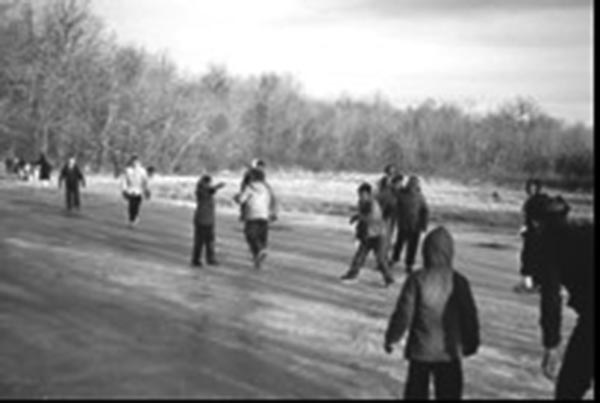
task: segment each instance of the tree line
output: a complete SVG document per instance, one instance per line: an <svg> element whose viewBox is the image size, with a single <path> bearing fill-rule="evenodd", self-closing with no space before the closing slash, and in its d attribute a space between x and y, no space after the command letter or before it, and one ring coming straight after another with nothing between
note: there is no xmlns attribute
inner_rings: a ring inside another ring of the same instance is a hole
<svg viewBox="0 0 600 403"><path fill-rule="evenodd" d="M497 180L520 180L529 176L536 176L559 183L593 187L593 128L582 124L568 124L543 112L534 101L523 97L511 100L496 110L477 115L469 113L458 105L428 101L414 107L398 108L379 96L368 99L341 98L330 102L316 100L304 94L300 85L290 76L267 73L257 76L241 77L230 74L224 66L210 66L204 74L183 74L166 55L150 53L141 48L119 44L93 13L88 2L79 0L12 1L0 0L0 149L5 153L31 159L42 150L53 160L62 160L73 152L95 171L120 171L129 155L136 153L160 171L170 173L196 173L200 170L235 169L258 155L274 166L322 170L378 171L388 162L395 162L402 171L459 178L480 177Z"/></svg>

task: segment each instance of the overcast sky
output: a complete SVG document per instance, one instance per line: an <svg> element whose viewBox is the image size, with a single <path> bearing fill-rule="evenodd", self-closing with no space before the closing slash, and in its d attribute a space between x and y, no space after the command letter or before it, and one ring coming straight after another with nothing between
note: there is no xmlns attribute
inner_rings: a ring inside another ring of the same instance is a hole
<svg viewBox="0 0 600 403"><path fill-rule="evenodd" d="M232 74L247 75L265 72L291 73L309 95L330 99L346 94L354 97L371 96L378 92L399 106L418 103L428 98L459 102L476 110L488 108L516 96L532 97L548 112L571 122L578 121L593 124L593 0L93 0L93 7L102 18L110 31L114 31L121 42L140 45L151 51L166 51L183 71L203 73L209 64L223 64Z"/></svg>

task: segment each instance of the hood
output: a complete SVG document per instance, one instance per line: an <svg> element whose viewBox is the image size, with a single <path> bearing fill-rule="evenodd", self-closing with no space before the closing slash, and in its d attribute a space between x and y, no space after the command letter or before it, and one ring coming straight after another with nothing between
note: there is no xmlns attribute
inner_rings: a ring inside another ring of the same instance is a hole
<svg viewBox="0 0 600 403"><path fill-rule="evenodd" d="M446 228L442 226L440 226L431 231L425 238L422 249L423 259L425 269L434 268L446 268L451 269L454 252L454 243L452 237Z"/></svg>

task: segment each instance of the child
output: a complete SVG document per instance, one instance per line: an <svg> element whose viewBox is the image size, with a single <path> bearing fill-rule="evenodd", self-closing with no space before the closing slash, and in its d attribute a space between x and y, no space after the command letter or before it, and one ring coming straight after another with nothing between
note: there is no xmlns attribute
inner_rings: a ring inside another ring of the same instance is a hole
<svg viewBox="0 0 600 403"><path fill-rule="evenodd" d="M375 253L377 261L377 268L381 273L384 279L385 285L388 286L395 281L389 272L387 261L385 254L385 244L386 228L378 202L373 198L371 185L367 183L363 183L358 189L359 202L358 205L358 213L350 219L350 223L357 222L356 229L356 234L360 243L347 273L342 276L341 281L354 280L357 276L368 255L372 251Z"/></svg>
<svg viewBox="0 0 600 403"><path fill-rule="evenodd" d="M139 221L139 214L141 205L143 198L150 199L150 193L147 172L143 167L137 156L133 156L124 172L122 180L122 190L124 198L128 201L128 218L129 226L132 227L136 225Z"/></svg>
<svg viewBox="0 0 600 403"><path fill-rule="evenodd" d="M79 185L85 187L85 180L83 175L76 162L75 157L70 157L66 165L61 170L58 183L59 189L62 187L62 183L65 182L65 187L66 207L69 212L74 208L79 211L80 207Z"/></svg>
<svg viewBox="0 0 600 403"><path fill-rule="evenodd" d="M211 185L213 179L208 175L203 175L198 181L195 194L196 196L197 205L194 217L194 243L191 262L192 266L201 267L202 265L200 261L203 247L206 247L206 262L210 265L218 265L215 255L214 247L215 237L215 205L214 196L217 191L226 185L224 183L220 183L214 186Z"/></svg>
<svg viewBox="0 0 600 403"><path fill-rule="evenodd" d="M273 193L265 183L265 176L263 171L259 169L252 169L248 175L248 182L243 191L235 196L234 200L241 205L245 205L244 220L244 231L253 259L255 269L261 269L262 263L266 257L266 251L268 240L269 221L273 221L277 219L276 211L278 207L274 203Z"/></svg>
<svg viewBox="0 0 600 403"><path fill-rule="evenodd" d="M409 361L408 375L405 390L405 399L410 400L428 399L429 381L433 376L436 399L447 399L458 400L462 397L463 379L461 358L475 354L479 346L479 325L475 303L467 278L452 269L452 262L454 251L453 240L449 232L443 227L438 227L426 236L422 249L424 268L409 275L399 297L395 311L391 317L385 336L384 348L387 353L391 353L394 345L408 330L408 339L405 350L405 356Z"/></svg>

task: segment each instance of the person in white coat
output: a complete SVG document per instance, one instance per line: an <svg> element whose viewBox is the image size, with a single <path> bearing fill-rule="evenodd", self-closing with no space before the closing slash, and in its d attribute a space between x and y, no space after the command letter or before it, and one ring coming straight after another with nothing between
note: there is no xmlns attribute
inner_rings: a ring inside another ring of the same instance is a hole
<svg viewBox="0 0 600 403"><path fill-rule="evenodd" d="M149 183L147 172L137 156L133 156L130 160L128 165L122 177L121 184L123 197L127 200L128 206L128 222L130 227L137 225L139 221L139 214L143 198L149 199L150 197Z"/></svg>

